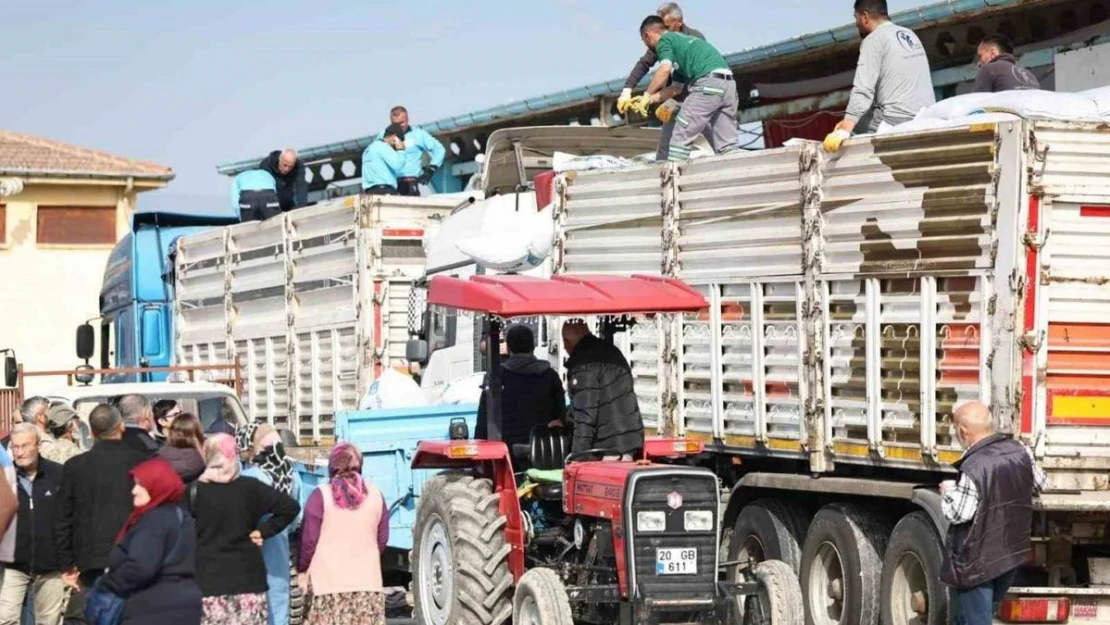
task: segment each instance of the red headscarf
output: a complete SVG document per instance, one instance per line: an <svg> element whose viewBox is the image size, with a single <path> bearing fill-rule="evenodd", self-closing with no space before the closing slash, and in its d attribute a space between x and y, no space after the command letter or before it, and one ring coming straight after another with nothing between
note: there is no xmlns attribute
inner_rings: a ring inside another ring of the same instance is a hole
<svg viewBox="0 0 1110 625"><path fill-rule="evenodd" d="M116 543L121 542L127 533L138 521L146 513L165 503L177 503L182 499L185 491L185 485L171 465L160 459L151 459L138 465L128 473L133 479L150 493L150 501L143 506L134 508L123 527L117 535Z"/></svg>

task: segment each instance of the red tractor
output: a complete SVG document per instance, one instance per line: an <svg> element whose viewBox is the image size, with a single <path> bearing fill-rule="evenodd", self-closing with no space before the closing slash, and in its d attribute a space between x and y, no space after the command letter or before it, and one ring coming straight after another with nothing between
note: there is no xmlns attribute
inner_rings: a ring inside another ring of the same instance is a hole
<svg viewBox="0 0 1110 625"><path fill-rule="evenodd" d="M489 378L486 388L489 441L470 440L464 428L453 427L448 440L421 442L413 460L413 469L445 469L425 484L418 505L412 554L415 617L421 625L569 625L576 622L621 625L668 623L765 623L773 625L800 625L803 621L801 592L791 568L780 561L765 561L749 569L746 562L719 563L721 492L717 476L707 469L683 465L684 458L703 452L702 443L673 438L646 438L643 458L628 462L594 461L609 449L569 455L570 437L543 427L533 432L530 444L511 450L497 438L501 426L499 346L503 321L515 317L602 317L600 336L607 340L645 315L702 311L708 304L699 293L677 280L654 277L561 276L548 280L515 275L432 278L427 304L483 315ZM725 567L739 567L738 582L722 582ZM513 466L530 468L518 475Z"/></svg>

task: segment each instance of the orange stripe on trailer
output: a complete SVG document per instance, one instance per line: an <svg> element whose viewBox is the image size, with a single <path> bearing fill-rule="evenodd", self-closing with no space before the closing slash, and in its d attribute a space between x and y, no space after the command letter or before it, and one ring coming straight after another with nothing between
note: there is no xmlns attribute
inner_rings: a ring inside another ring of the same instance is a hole
<svg viewBox="0 0 1110 625"><path fill-rule="evenodd" d="M1026 286L1023 329L1025 333L1035 332L1035 323L1037 296L1039 252L1039 247L1035 245L1026 245L1026 266L1025 270ZM1023 353L1022 380L1021 431L1025 434L1032 434L1036 365L1036 354L1026 348ZM1039 235L1041 199L1033 195L1029 196L1027 233L1035 238Z"/></svg>
<svg viewBox="0 0 1110 625"><path fill-rule="evenodd" d="M1095 217L1110 218L1110 206L1104 205L1082 205L1080 208L1080 217Z"/></svg>
<svg viewBox="0 0 1110 625"><path fill-rule="evenodd" d="M1054 425L1103 426L1110 424L1110 390L1102 389L1070 389L1072 390L1048 391L1048 423Z"/></svg>
<svg viewBox="0 0 1110 625"><path fill-rule="evenodd" d="M414 238L424 237L424 229L397 229L383 229L382 234L383 237L399 238L405 237Z"/></svg>

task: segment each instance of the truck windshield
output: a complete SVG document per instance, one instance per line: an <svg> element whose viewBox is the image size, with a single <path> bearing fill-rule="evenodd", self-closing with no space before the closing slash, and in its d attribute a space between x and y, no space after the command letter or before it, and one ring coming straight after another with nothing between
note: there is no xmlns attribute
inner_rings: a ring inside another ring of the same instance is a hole
<svg viewBox="0 0 1110 625"><path fill-rule="evenodd" d="M160 400L169 399L177 402L183 413L192 413L198 417L206 434L222 431L225 424L233 429L246 422L242 407L238 399L233 396L219 393L175 392L162 393L146 395L152 404ZM84 397L74 402L74 409L86 424L91 412L96 405L107 402L112 396L107 395L102 397Z"/></svg>

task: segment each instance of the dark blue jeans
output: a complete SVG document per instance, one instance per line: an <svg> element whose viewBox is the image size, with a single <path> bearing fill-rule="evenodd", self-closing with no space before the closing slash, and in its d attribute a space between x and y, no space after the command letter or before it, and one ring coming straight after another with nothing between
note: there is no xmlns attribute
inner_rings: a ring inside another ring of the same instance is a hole
<svg viewBox="0 0 1110 625"><path fill-rule="evenodd" d="M957 625L991 625L993 621L993 616L997 611L1007 591L1014 581L1017 571L1015 569L979 586L967 589L956 589L957 613Z"/></svg>

